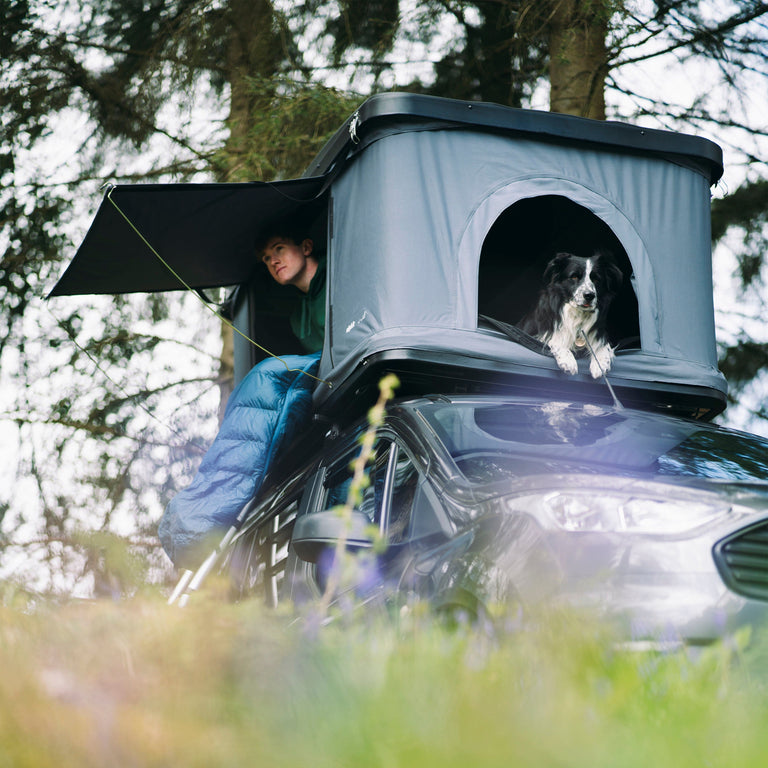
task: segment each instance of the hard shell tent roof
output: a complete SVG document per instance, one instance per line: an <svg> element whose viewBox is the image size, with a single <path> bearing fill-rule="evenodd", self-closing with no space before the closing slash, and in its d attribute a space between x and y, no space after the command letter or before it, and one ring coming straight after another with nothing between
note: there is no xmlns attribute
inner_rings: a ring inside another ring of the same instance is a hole
<svg viewBox="0 0 768 768"><path fill-rule="evenodd" d="M721 149L705 139L622 124L410 94L382 94L366 101L311 163L305 179L278 184L305 184L300 194L286 195L285 207L310 199L322 204L328 262L327 329L314 405L328 414L346 408L387 369L399 372L409 388L439 390L508 387L605 397L604 386L591 381L584 366L575 378L562 373L550 356L509 338L480 317L513 324L532 303L545 262L555 249L586 253L599 246L612 250L627 279L610 315L609 329L619 349L610 376L622 400L642 405L669 407L707 417L724 408L726 383L717 369L711 270L709 188L722 175ZM181 200L184 185L163 185L166 199L187 212L177 216L188 242L203 228L217 236L202 249L182 254L172 231L164 234L162 255L170 261L215 264L234 250L248 268L247 237L282 206L239 206L233 244L226 226L203 220ZM244 283L237 302L237 322L248 334L279 352L291 352L286 335L273 335L272 288L266 274L245 270L224 280ZM150 243L166 217L156 202L151 212L138 199L131 220ZM64 279L72 272L68 293L92 255L88 235ZM101 249L125 248L118 231L124 226L113 221L99 238ZM238 354L241 374L257 359L243 341ZM148 250L131 232L133 253ZM240 193L226 184L234 202ZM208 184L214 197L224 190ZM111 281L109 292L123 291Z"/></svg>

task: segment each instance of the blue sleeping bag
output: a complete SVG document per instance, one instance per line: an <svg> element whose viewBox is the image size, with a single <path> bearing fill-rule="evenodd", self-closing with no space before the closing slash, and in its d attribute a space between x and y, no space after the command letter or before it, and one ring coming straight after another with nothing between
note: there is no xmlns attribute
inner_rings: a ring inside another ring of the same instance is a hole
<svg viewBox="0 0 768 768"><path fill-rule="evenodd" d="M165 550L176 566L196 568L199 547L216 529L223 531L231 527L242 507L258 492L272 460L281 446L293 438L305 427L311 411L311 398L315 380L301 372L316 373L321 353L310 355L293 355L280 358L268 358L254 367L234 390L229 399L219 432L205 455L191 484L175 496L167 506L160 522L158 533Z"/></svg>

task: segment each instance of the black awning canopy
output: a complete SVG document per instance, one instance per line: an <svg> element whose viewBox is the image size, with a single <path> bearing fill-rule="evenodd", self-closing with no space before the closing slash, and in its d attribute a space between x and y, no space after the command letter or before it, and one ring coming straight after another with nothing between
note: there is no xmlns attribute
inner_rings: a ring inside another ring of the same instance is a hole
<svg viewBox="0 0 768 768"><path fill-rule="evenodd" d="M252 276L257 264L254 246L255 235L270 221L293 215L305 215L308 207L318 205L316 216L322 208L319 198L326 182L325 176L267 183L197 184L150 184L115 186L106 193L92 224L72 261L49 295L112 294L177 290L184 289L179 277L191 288L207 288L240 284Z"/></svg>

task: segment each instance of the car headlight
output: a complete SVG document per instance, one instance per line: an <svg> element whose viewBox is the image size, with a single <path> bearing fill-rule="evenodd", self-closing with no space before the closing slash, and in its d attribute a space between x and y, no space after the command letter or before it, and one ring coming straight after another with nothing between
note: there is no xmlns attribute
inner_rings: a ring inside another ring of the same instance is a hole
<svg viewBox="0 0 768 768"><path fill-rule="evenodd" d="M732 510L729 504L704 502L690 499L669 499L597 492L583 492L557 491L543 497L543 505L558 527L568 531L590 531L632 532L650 534L682 534L703 526L728 515Z"/></svg>

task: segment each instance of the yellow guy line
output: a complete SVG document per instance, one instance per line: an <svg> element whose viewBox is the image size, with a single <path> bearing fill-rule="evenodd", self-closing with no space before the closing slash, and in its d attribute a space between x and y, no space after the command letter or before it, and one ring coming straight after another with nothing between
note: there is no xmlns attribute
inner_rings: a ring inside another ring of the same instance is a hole
<svg viewBox="0 0 768 768"><path fill-rule="evenodd" d="M298 372L332 388L332 383L313 375L300 368L290 368L283 358L273 353L249 337L237 328L234 324L224 317L207 301L186 282L157 251L147 240L135 225L113 200L111 196L115 186L111 185L105 196L129 226L138 236L154 255L181 284L187 290L199 299L199 300L209 311L234 332L269 356L280 361L285 367L288 372Z"/></svg>

